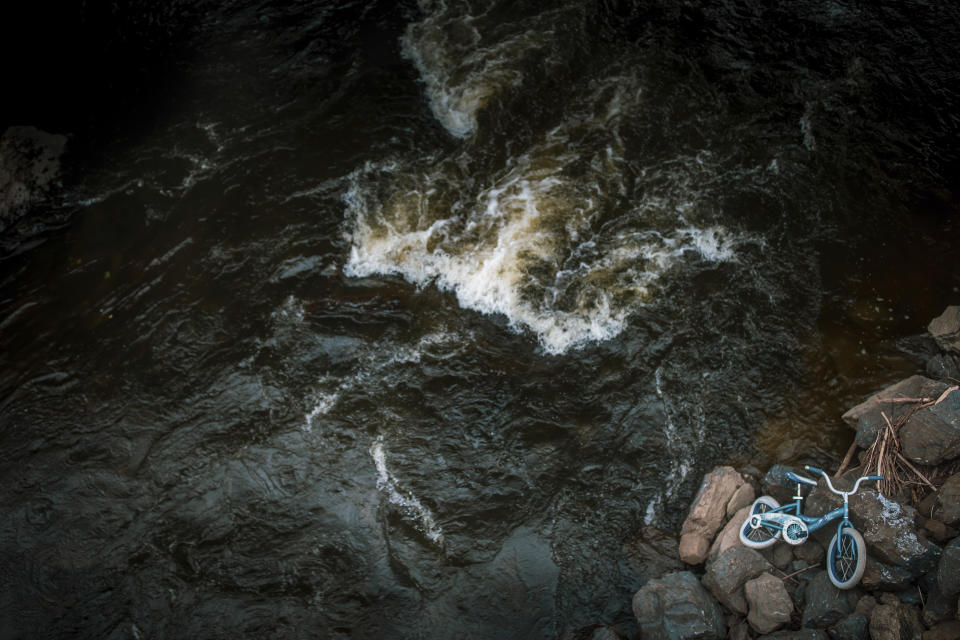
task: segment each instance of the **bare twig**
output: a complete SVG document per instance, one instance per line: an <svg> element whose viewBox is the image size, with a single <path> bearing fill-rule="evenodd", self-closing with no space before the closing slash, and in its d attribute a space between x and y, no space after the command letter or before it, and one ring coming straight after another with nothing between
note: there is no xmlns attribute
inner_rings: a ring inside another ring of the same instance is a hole
<svg viewBox="0 0 960 640"><path fill-rule="evenodd" d="M915 474L927 485L932 488L934 492L938 492L940 490L906 459L901 453L897 452L896 457Z"/></svg>
<svg viewBox="0 0 960 640"><path fill-rule="evenodd" d="M846 470L851 461L853 456L857 449L857 444L855 439L851 444L840 466L834 475L834 478L839 478L842 473Z"/></svg>

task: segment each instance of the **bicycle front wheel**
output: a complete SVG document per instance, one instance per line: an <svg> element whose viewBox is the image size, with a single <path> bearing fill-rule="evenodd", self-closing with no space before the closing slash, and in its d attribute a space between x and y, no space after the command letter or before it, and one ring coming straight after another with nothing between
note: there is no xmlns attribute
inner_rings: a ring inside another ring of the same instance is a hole
<svg viewBox="0 0 960 640"><path fill-rule="evenodd" d="M863 576L866 564L866 547L862 535L851 527L844 527L832 538L827 551L827 570L830 581L839 589L850 589L857 585Z"/></svg>
<svg viewBox="0 0 960 640"><path fill-rule="evenodd" d="M751 523L751 518L757 514L761 514L779 507L779 503L770 496L761 496L754 501L750 514L740 528L739 537L742 543L749 548L762 549L773 545L780 535L779 529L762 525L754 528Z"/></svg>

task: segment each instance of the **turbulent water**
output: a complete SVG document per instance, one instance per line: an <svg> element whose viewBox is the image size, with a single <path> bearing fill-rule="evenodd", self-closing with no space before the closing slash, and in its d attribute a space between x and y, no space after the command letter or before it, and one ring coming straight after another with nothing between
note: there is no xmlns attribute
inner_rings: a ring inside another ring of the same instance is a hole
<svg viewBox="0 0 960 640"><path fill-rule="evenodd" d="M915 370L917 363L895 346L960 297L957 239L960 10L947 3L796 2L776 8L750 0L703 5L637 0L346 2L175 4L160 10L129 1L109 15L82 15L108 33L106 52L147 51L150 72L90 81L105 97L74 120L63 193L6 225L2 233L0 576L1 637L576 638L606 624L631 637L630 597L643 580L628 547L653 526L675 531L703 472L717 463L831 462L850 441L837 415L860 395Z"/></svg>

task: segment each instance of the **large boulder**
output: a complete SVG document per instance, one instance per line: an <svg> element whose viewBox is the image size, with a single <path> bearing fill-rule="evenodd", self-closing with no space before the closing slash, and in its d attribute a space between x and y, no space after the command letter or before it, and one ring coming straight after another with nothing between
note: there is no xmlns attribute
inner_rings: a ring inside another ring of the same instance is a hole
<svg viewBox="0 0 960 640"><path fill-rule="evenodd" d="M940 348L947 352L952 352L960 355L960 306L949 306L941 315L931 321L928 326L928 330Z"/></svg>
<svg viewBox="0 0 960 640"><path fill-rule="evenodd" d="M774 569L758 551L737 544L720 553L715 561L709 564L702 580L703 584L719 602L732 611L742 614L748 614L748 605L743 592L743 588L747 581Z"/></svg>
<svg viewBox="0 0 960 640"><path fill-rule="evenodd" d="M900 429L898 435L901 445L903 456L916 464L925 465L936 465L960 457L960 390L954 390L946 395L940 402L916 411Z"/></svg>
<svg viewBox="0 0 960 640"><path fill-rule="evenodd" d="M43 195L60 173L60 158L64 151L67 141L67 137L47 133L33 127L18 127L9 127L0 138L0 228L6 226L17 211Z"/></svg>
<svg viewBox="0 0 960 640"><path fill-rule="evenodd" d="M818 571L806 586L804 593L804 606L802 621L804 627L813 628L826 628L836 624L851 613L852 609L846 595L840 592L830 581L826 571Z"/></svg>
<svg viewBox="0 0 960 640"><path fill-rule="evenodd" d="M951 388L945 383L916 375L887 388L844 414L844 419L849 423L854 417L857 430L856 441L859 448L868 449L885 426L884 413L893 423L902 415L910 413L909 417L898 431L903 456L915 463L923 465L936 465L960 456L960 392L949 392L940 402L912 412L916 402L885 402L884 399L926 399L937 400Z"/></svg>
<svg viewBox="0 0 960 640"><path fill-rule="evenodd" d="M900 589L934 568L939 560L940 547L929 541L915 525L916 511L913 507L892 501L872 488L864 488L862 484L858 493L850 497L850 518L856 529L862 534L867 546L868 555L867 566L863 580L864 586L883 589ZM842 505L842 499L821 485L816 488L807 501L807 514L818 515ZM824 544L828 544L836 528L828 524L823 530ZM836 488L849 487L849 476L834 481Z"/></svg>
<svg viewBox="0 0 960 640"><path fill-rule="evenodd" d="M936 398L947 386L918 374L896 383L871 396L842 415L842 419L853 428L857 430L857 444L862 448L868 448L875 439L877 429L884 424L882 413L886 414L892 421L901 414L909 410L911 403L903 402L888 402L892 399L931 397ZM868 426L871 430L865 431L864 426Z"/></svg>
<svg viewBox="0 0 960 640"><path fill-rule="evenodd" d="M745 597L749 606L748 623L757 633L762 634L770 633L790 622L793 607L793 603L784 585L783 580L768 573L764 573L756 578L746 582L744 586Z"/></svg>
<svg viewBox="0 0 960 640"><path fill-rule="evenodd" d="M746 482L736 470L728 466L723 466L715 469L705 476L687 517L682 526L679 553L680 559L689 564L694 565L700 564L706 559L714 536L723 524L727 515L728 504L737 492Z"/></svg>
<svg viewBox="0 0 960 640"><path fill-rule="evenodd" d="M726 626L722 610L718 604L703 587L693 574L688 571L669 573L658 579L651 580L636 592L632 601L632 609L643 638L653 640L676 640L690 638L702 640L719 640L726 636Z"/></svg>

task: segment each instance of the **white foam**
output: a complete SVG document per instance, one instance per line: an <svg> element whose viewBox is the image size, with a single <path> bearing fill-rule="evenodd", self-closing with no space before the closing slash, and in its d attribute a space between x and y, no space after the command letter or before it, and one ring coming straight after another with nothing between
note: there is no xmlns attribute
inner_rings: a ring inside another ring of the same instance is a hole
<svg viewBox="0 0 960 640"><path fill-rule="evenodd" d="M408 515L419 521L421 531L433 542L438 545L442 545L444 540L442 531L431 511L421 503L417 497L411 493L400 488L398 481L387 467L383 443L383 437L381 434L373 443L370 448L370 453L378 473L377 489L386 493L388 500L402 509Z"/></svg>
<svg viewBox="0 0 960 640"><path fill-rule="evenodd" d="M545 46L551 34L549 30L524 28L522 24L517 26L515 32L492 42L481 32L482 16L472 16L469 2L420 2L426 16L422 21L410 24L401 41L403 55L413 63L421 78L431 110L438 121L454 136L464 138L473 133L477 126L477 114L492 99L508 89L519 86L524 80L518 66L523 57Z"/></svg>

